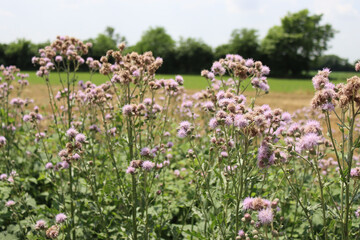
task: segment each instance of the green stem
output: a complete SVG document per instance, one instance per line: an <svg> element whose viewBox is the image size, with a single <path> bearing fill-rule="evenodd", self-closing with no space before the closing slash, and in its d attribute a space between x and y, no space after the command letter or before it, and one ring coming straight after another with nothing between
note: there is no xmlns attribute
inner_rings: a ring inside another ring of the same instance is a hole
<svg viewBox="0 0 360 240"><path fill-rule="evenodd" d="M133 239L136 240L137 240L137 218L136 216L137 212L137 208L136 185L136 177L134 173L132 176L132 197L133 207L133 211L132 215L133 219L132 225L133 229Z"/></svg>
<svg viewBox="0 0 360 240"><path fill-rule="evenodd" d="M349 112L350 124L350 129L348 135L348 146L347 151L348 151L346 160L347 162L346 182L345 183L345 211L344 230L343 228L344 234L344 239L348 240L349 238L349 217L351 204L350 201L350 171L352 166L353 152L353 132L354 128L355 116L354 102L352 100L351 104L351 108Z"/></svg>

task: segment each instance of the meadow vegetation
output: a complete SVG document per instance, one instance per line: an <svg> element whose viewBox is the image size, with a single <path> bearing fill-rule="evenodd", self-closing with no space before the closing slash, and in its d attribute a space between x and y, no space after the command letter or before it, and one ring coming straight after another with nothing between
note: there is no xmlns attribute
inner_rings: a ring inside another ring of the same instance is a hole
<svg viewBox="0 0 360 240"><path fill-rule="evenodd" d="M37 66L36 77L22 73L14 66L1 66L0 99L0 118L2 126L0 130L0 239L254 239L359 239L360 208L359 195L360 164L359 151L360 77L354 76L339 81L336 85L331 80L332 72L326 68L316 72L311 82L304 80L284 80L267 78L271 69L260 61L231 54L214 62L210 69L201 71L200 77L155 75L164 62L162 58L155 58L151 52L140 53L124 53L125 44L121 43L116 50L110 50L98 60L90 57L84 59L93 45L71 37L58 37L53 43L41 49L31 60ZM289 99L297 100L299 90L310 91L311 86L313 90L310 106L290 112L272 106L267 98L275 88L273 103L285 102L281 91L286 91ZM89 73L79 72L80 66L87 66ZM360 72L360 61L354 68Z"/></svg>

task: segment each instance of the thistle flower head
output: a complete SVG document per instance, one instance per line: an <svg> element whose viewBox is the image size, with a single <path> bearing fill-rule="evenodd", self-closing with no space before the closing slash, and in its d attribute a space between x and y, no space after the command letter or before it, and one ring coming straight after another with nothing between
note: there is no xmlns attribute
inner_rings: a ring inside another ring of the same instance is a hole
<svg viewBox="0 0 360 240"><path fill-rule="evenodd" d="M75 136L75 140L80 143L84 143L86 140L86 136L83 134L80 133Z"/></svg>
<svg viewBox="0 0 360 240"><path fill-rule="evenodd" d="M73 138L77 136L76 135L78 134L78 132L75 128L71 127L71 128L67 130L66 134L69 138Z"/></svg>
<svg viewBox="0 0 360 240"><path fill-rule="evenodd" d="M46 221L42 220L38 220L36 223L35 228L37 230L42 230L46 228Z"/></svg>
<svg viewBox="0 0 360 240"><path fill-rule="evenodd" d="M57 214L55 218L57 224L58 223L62 223L66 221L67 217L64 213L60 213L58 214Z"/></svg>
<svg viewBox="0 0 360 240"><path fill-rule="evenodd" d="M273 221L274 215L273 217L273 212L271 208L266 208L261 210L260 210L258 214L258 218L261 223L265 225L268 224L269 224Z"/></svg>
<svg viewBox="0 0 360 240"><path fill-rule="evenodd" d="M13 207L11 206L15 205L15 201L11 200L10 200L6 202L5 206L8 207Z"/></svg>
<svg viewBox="0 0 360 240"><path fill-rule="evenodd" d="M147 171L150 171L153 167L154 169L155 164L153 162L149 161L144 161L142 164L142 168Z"/></svg>

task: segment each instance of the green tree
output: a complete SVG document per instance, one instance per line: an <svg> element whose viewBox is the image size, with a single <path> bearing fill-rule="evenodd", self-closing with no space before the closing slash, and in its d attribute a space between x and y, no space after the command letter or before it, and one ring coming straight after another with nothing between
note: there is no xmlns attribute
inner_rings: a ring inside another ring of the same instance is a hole
<svg viewBox="0 0 360 240"><path fill-rule="evenodd" d="M5 54L4 61L6 65L15 65L18 67L22 69L31 69L32 67L31 58L37 54L37 45L33 44L31 41L24 39L18 39L17 41L13 42L12 42L6 46L4 54Z"/></svg>
<svg viewBox="0 0 360 240"><path fill-rule="evenodd" d="M334 71L353 71L354 69L354 65L349 63L348 59L345 59L340 57L336 55L322 55L324 56L320 56L317 61L314 65L313 70L317 70L327 67Z"/></svg>
<svg viewBox="0 0 360 240"><path fill-rule="evenodd" d="M324 51L328 49L328 41L333 38L336 31L328 24L321 25L322 14L310 15L309 11L306 9L295 13L288 13L285 17L281 19L281 25L272 27L268 32L261 45L262 51L265 55L269 66L278 73L282 72L286 74L297 75L301 74L304 71L308 71L312 62L316 60Z"/></svg>
<svg viewBox="0 0 360 240"><path fill-rule="evenodd" d="M175 56L175 42L170 35L166 33L166 30L162 27L155 27L148 30L144 32L139 42L138 42L132 47L127 51L135 51L141 53L148 51L152 51L155 57L160 57L164 59L164 65L160 68L160 72L171 72L176 70L176 66L174 66Z"/></svg>
<svg viewBox="0 0 360 240"><path fill-rule="evenodd" d="M216 47L215 50L214 54L216 59L223 58L227 55L225 54L232 54L232 52L230 48L230 44L228 42L227 44L223 44Z"/></svg>
<svg viewBox="0 0 360 240"><path fill-rule="evenodd" d="M232 31L231 37L228 44L221 45L217 47L215 51L217 58L223 57L229 53L234 54L238 54L245 58L258 58L259 52L259 48L260 46L258 36L258 31L254 29L241 28L243 29L236 29Z"/></svg>
<svg viewBox="0 0 360 240"><path fill-rule="evenodd" d="M7 65L6 62L6 57L5 52L7 45L2 43L0 43L0 65Z"/></svg>
<svg viewBox="0 0 360 240"><path fill-rule="evenodd" d="M114 49L116 49L118 44L121 42L126 42L126 38L117 33L115 33L115 29L112 27L108 26L103 33L98 34L96 38L87 40L87 41L92 43L93 47L89 49L89 56L91 56L98 59L102 56L106 54L107 50Z"/></svg>
<svg viewBox="0 0 360 240"><path fill-rule="evenodd" d="M189 38L185 39L181 38L178 46L176 52L176 65L179 73L190 73L199 74L201 70L206 68L210 68L211 64L214 59L214 55L211 47L205 43L201 40L198 40L193 38Z"/></svg>
<svg viewBox="0 0 360 240"><path fill-rule="evenodd" d="M153 28L151 27L150 29L144 32L139 42L138 41L134 47L134 48L137 52L142 53L146 52L147 51L152 51L155 57L156 56L163 57L165 56L170 52L175 50L175 42L170 35L166 33L166 30L162 27L157 27Z"/></svg>

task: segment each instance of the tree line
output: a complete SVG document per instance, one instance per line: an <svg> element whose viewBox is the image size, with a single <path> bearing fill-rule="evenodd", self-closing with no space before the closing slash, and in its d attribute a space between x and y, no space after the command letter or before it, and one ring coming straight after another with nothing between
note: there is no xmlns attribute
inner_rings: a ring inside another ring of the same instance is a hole
<svg viewBox="0 0 360 240"><path fill-rule="evenodd" d="M319 69L326 66L339 71L353 71L353 65L348 60L335 55L323 55L323 52L329 48L328 42L334 37L336 30L329 24L321 24L322 14L312 14L306 9L294 13L289 13L281 19L281 24L271 27L264 38L260 40L258 30L245 28L232 30L229 42L213 48L200 39L192 38L181 38L177 42L169 35L163 27L152 27L143 33L140 40L136 44L127 47L126 52L135 51L141 53L151 50L155 55L164 58L164 63L159 72L175 74L198 74L202 69L209 68L213 60L225 57L226 53L238 54L245 58L252 58L260 60L271 68L273 76L299 76L305 74L310 70ZM18 39L17 41L6 44L0 44L0 64L9 65L16 65L22 69L27 70L34 69L30 59L37 54L38 49L48 44L48 42L37 44L25 39ZM115 49L120 42L126 41L125 37L115 32L115 28L107 27L103 33L98 34L96 38L91 38L84 41L94 43L88 55L98 59L104 55L108 49Z"/></svg>

